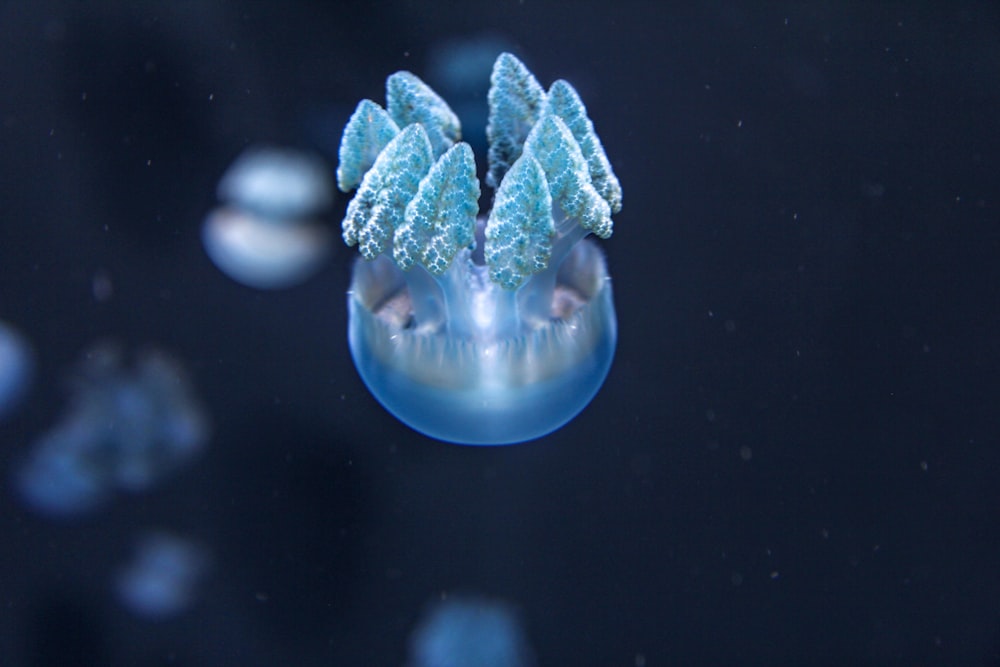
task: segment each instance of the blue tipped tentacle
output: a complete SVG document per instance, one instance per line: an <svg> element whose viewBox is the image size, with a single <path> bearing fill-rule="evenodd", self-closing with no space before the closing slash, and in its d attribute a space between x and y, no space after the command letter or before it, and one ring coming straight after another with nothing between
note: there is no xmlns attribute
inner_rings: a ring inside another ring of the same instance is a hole
<svg viewBox="0 0 1000 667"><path fill-rule="evenodd" d="M489 112L487 128L489 170L486 176L486 184L493 188L498 188L504 175L520 155L525 140L542 113L546 98L545 90L519 59L508 53L502 53L495 62L491 77L491 86L488 94Z"/></svg>
<svg viewBox="0 0 1000 667"><path fill-rule="evenodd" d="M545 112L559 117L571 132L587 162L590 179L595 189L609 205L611 214L620 212L622 204L622 193L620 184L612 168L583 103L574 87L564 80L557 80L550 87L546 101Z"/></svg>
<svg viewBox="0 0 1000 667"><path fill-rule="evenodd" d="M400 128L415 123L423 124L431 143L435 157L439 157L461 139L461 128L459 119L444 100L417 76L409 72L401 71L389 76L386 83L388 113Z"/></svg>
<svg viewBox="0 0 1000 667"><path fill-rule="evenodd" d="M356 194L349 204L342 226L344 242L349 246L358 245L363 258L371 260L386 250L391 243L396 229L402 224L406 206L416 193L420 181L434 163L429 140L422 125L414 124L407 127L392 140L378 156L372 168L366 173Z"/></svg>
<svg viewBox="0 0 1000 667"><path fill-rule="evenodd" d="M399 127L385 110L375 102L365 99L360 102L344 130L339 152L339 163L337 171L338 188L345 193L359 186L364 176L374 164L378 156L395 136L399 134Z"/></svg>

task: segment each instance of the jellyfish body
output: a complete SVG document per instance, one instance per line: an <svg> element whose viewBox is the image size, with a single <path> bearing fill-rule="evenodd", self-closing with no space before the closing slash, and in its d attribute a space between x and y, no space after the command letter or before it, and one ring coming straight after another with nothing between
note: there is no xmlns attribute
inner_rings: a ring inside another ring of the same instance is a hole
<svg viewBox="0 0 1000 667"><path fill-rule="evenodd" d="M115 583L119 599L124 606L139 616L151 619L166 619L181 613L191 605L209 564L209 556L205 548L187 539L166 532L152 532L142 536L136 546L136 551L132 560L118 572Z"/></svg>
<svg viewBox="0 0 1000 667"><path fill-rule="evenodd" d="M133 369L124 365L121 351L111 346L89 350L74 379L71 405L61 420L41 436L15 472L14 484L22 499L35 510L51 516L78 516L106 504L117 491L139 492L149 488L171 472L193 460L203 449L208 433L207 418L180 364L162 352L150 350L138 355Z"/></svg>
<svg viewBox="0 0 1000 667"><path fill-rule="evenodd" d="M552 304L553 315L545 321L533 323L494 320L476 336L454 331L444 324L424 331L413 324L412 295L401 270L384 255L371 262L359 260L355 265L351 292L348 297L350 347L355 365L369 390L389 412L417 431L441 440L472 445L506 444L533 440L556 430L577 415L589 403L604 382L612 362L616 341L616 324L611 287L602 253L594 243L584 242L577 245L559 277ZM487 280L474 280L471 298L501 318L514 318L513 313L495 304L502 288ZM429 299L461 299L461 295L432 292Z"/></svg>
<svg viewBox="0 0 1000 667"><path fill-rule="evenodd" d="M220 270L237 282L256 289L282 289L302 283L320 269L329 255L332 233L315 217L330 206L333 198L332 187L325 163L316 156L288 149L268 147L252 147L241 154L223 175L218 186L218 197L222 203L207 215L201 232L206 253Z"/></svg>
<svg viewBox="0 0 1000 667"><path fill-rule="evenodd" d="M222 206L215 209L206 218L202 233L203 243L207 253L217 267L232 279L246 286L258 289L281 289L301 284L320 269L329 254L331 235L328 229L318 224L290 224L285 220L274 221L235 207Z"/></svg>
<svg viewBox="0 0 1000 667"><path fill-rule="evenodd" d="M441 98L415 76L405 71L388 77L386 110L368 100L362 100L343 133L337 183L343 191L358 188L342 224L345 243L358 246L364 260L356 262L349 297L349 341L353 359L366 386L386 409L413 429L440 440L473 445L513 444L545 436L573 418L590 402L605 380L614 355L617 331L610 281L602 252L586 235L611 236L611 214L621 208L621 190L583 106L571 85L559 80L545 92L520 61L505 52L494 65L489 96L489 170L486 181L497 190L487 219L477 218L480 190L471 148L461 140L457 119Z"/></svg>

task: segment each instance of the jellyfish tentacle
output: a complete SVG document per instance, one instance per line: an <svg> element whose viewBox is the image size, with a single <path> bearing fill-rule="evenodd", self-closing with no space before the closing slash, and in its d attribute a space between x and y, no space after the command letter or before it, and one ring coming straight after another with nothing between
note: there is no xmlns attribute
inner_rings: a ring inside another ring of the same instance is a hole
<svg viewBox="0 0 1000 667"><path fill-rule="evenodd" d="M378 156L393 138L401 131L387 111L375 102L365 99L359 103L344 130L339 152L339 162L337 172L338 189L346 193L358 187L365 174L370 170Z"/></svg>
<svg viewBox="0 0 1000 667"><path fill-rule="evenodd" d="M372 167L365 175L354 198L350 202L342 226L344 242L350 246L358 245L362 256L370 260L384 252L391 244L395 231L403 222L406 206L416 193L420 181L430 168L433 161L430 142L422 125L413 123L398 134L380 153Z"/></svg>
<svg viewBox="0 0 1000 667"><path fill-rule="evenodd" d="M622 206L622 193L620 184L607 157L606 153L583 103L574 87L564 80L557 80L550 87L546 100L545 112L559 117L571 132L587 163L590 178L595 189L609 205L611 214L618 213Z"/></svg>
<svg viewBox="0 0 1000 667"><path fill-rule="evenodd" d="M487 185L497 189L506 172L520 155L523 144L533 126L541 115L546 101L546 93L535 77L519 59L508 53L502 53L495 62L491 76L491 87L488 95L489 113L487 128L489 170L486 176Z"/></svg>
<svg viewBox="0 0 1000 667"><path fill-rule="evenodd" d="M435 157L439 157L461 139L461 127L459 119L446 102L429 86L411 72L401 71L389 76L386 83L387 111L400 128L415 123L423 125L433 148Z"/></svg>

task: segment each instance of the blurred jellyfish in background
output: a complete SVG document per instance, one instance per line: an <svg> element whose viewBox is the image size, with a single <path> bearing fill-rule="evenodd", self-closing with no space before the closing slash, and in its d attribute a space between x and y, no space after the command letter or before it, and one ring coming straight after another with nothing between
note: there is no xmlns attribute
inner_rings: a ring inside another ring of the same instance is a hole
<svg viewBox="0 0 1000 667"><path fill-rule="evenodd" d="M216 192L222 204L209 213L204 223L202 235L206 252L218 268L235 281L256 289L280 289L300 284L317 272L329 255L332 245L332 231L316 218L333 204L332 172L320 157L291 149L267 147L251 147L242 153L223 175Z"/></svg>
<svg viewBox="0 0 1000 667"><path fill-rule="evenodd" d="M189 608L196 598L198 586L205 577L210 561L207 549L193 542L166 532L152 532L142 536L137 542L133 559L116 575L115 588L120 602L133 613L151 620L158 620L173 617Z"/></svg>
<svg viewBox="0 0 1000 667"><path fill-rule="evenodd" d="M430 608L410 638L410 659L407 667L532 667L535 663L534 656L517 616L509 605L498 601L474 597L456 597L438 603Z"/></svg>
<svg viewBox="0 0 1000 667"><path fill-rule="evenodd" d="M86 355L71 383L71 401L67 412L57 424L41 436L15 473L15 486L26 503L42 513L55 516L74 516L93 510L105 503L119 490L138 492L146 490L169 473L192 460L204 447L209 431L205 412L194 396L191 385L179 363L161 351L151 350L138 354L133 367L124 366L121 352L113 347L102 347Z"/></svg>
<svg viewBox="0 0 1000 667"><path fill-rule="evenodd" d="M0 321L0 418L4 417L14 409L26 393L34 373L33 353L30 345L25 338L10 325Z"/></svg>

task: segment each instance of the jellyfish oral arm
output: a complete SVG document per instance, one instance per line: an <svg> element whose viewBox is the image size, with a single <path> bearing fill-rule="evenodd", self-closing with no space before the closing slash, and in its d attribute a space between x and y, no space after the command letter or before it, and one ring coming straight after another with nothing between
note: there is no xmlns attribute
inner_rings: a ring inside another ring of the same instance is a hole
<svg viewBox="0 0 1000 667"><path fill-rule="evenodd" d="M585 236L610 237L613 213L621 208L621 189L579 97L567 82L556 81L547 93L517 58L501 53L491 77L487 184L496 189L492 208L486 216L478 216L479 187L471 148L461 140L457 119L440 97L414 75L404 71L388 77L386 110L369 100L362 100L344 131L337 182L344 191L358 187L342 224L345 243L358 246L364 261L356 262L349 301L351 352L362 379L380 402L405 423L430 437L466 444L506 444L538 438L560 427L586 406L604 381L614 354L616 326L611 290L603 255Z"/></svg>

